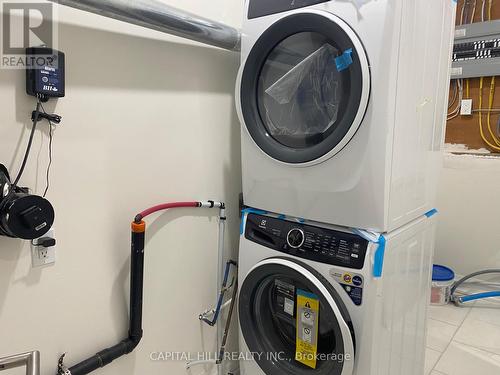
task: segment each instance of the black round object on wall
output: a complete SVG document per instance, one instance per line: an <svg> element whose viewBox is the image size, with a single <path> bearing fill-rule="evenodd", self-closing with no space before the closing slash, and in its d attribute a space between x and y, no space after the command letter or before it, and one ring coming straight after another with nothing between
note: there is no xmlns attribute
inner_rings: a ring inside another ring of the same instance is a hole
<svg viewBox="0 0 500 375"><path fill-rule="evenodd" d="M53 224L55 216L54 209L49 201L39 196L16 192L8 195L2 203L0 214L0 234L21 239L30 240L40 237L47 233Z"/></svg>
<svg viewBox="0 0 500 375"><path fill-rule="evenodd" d="M4 165L0 164L0 235L28 240L36 239L47 233L54 223L55 215L54 210L50 202L44 198L39 196L29 194L27 189L11 185L9 173Z"/></svg>

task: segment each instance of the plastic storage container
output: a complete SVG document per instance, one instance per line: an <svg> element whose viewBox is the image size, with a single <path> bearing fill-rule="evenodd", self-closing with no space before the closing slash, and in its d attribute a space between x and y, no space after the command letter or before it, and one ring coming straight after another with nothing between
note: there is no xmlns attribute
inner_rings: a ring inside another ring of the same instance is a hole
<svg viewBox="0 0 500 375"><path fill-rule="evenodd" d="M454 271L447 267L439 265L434 265L433 268L431 299L431 305L445 305L450 302L451 292L451 288L454 282L455 276Z"/></svg>

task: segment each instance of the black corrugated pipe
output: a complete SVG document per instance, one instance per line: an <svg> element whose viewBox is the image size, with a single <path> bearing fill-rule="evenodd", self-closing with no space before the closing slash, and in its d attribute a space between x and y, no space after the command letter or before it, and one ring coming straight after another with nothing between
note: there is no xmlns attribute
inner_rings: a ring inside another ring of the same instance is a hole
<svg viewBox="0 0 500 375"><path fill-rule="evenodd" d="M143 292L144 257L145 237L146 225L143 219L152 214L164 210L176 208L218 208L221 222L225 220L225 204L222 202L211 201L176 202L158 205L147 209L137 215L131 225L131 265L130 288L130 316L128 337L117 344L101 351L89 358L67 369L63 362L64 355L60 357L57 375L85 375L107 365L116 359L133 351L141 341L143 335L142 324Z"/></svg>
<svg viewBox="0 0 500 375"><path fill-rule="evenodd" d="M107 365L116 359L133 351L137 346L141 340L143 334L142 325L143 289L144 256L145 236L145 224L143 220L140 223L132 222L131 250L131 268L130 291L130 317L128 338L113 346L103 350L91 357L67 369L63 365L61 360L58 375L85 375Z"/></svg>

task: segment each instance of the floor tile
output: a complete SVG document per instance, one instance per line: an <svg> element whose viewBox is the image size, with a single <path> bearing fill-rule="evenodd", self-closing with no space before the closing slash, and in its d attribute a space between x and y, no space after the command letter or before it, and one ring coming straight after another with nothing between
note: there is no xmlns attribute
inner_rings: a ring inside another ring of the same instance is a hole
<svg viewBox="0 0 500 375"><path fill-rule="evenodd" d="M500 326L500 308L490 307L484 307L480 308L476 308L472 309L470 315L469 314L470 319L478 320L487 323L498 326Z"/></svg>
<svg viewBox="0 0 500 375"><path fill-rule="evenodd" d="M450 304L443 306L429 306L428 315L429 313L429 318L454 325L459 326L462 324L471 309L467 307L458 307L452 304Z"/></svg>
<svg viewBox="0 0 500 375"><path fill-rule="evenodd" d="M441 372L435 371L437 370L433 370L430 374L431 375L448 375L450 374L445 374Z"/></svg>
<svg viewBox="0 0 500 375"><path fill-rule="evenodd" d="M444 352L446 348L452 339L458 327L447 323L432 319L428 319L428 324L427 347L431 349L435 350L439 352Z"/></svg>
<svg viewBox="0 0 500 375"><path fill-rule="evenodd" d="M473 374L490 375L498 375L500 372L500 357L490 353L453 341L449 346L437 364L435 370L444 374L455 375L469 375Z"/></svg>
<svg viewBox="0 0 500 375"><path fill-rule="evenodd" d="M463 324L456 333L454 340L460 343L499 355L500 355L500 325L495 325L478 319L475 317L480 316L484 317L487 315L483 315L479 312L474 312L474 315L467 317Z"/></svg>
<svg viewBox="0 0 500 375"><path fill-rule="evenodd" d="M442 353L429 348L426 348L425 369L424 375L429 375L437 363Z"/></svg>

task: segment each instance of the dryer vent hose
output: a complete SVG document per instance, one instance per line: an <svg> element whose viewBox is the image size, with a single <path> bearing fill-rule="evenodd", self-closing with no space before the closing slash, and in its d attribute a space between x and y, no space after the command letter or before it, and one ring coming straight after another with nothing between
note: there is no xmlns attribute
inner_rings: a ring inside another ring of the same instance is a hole
<svg viewBox="0 0 500 375"><path fill-rule="evenodd" d="M131 225L131 254L130 287L129 328L128 337L113 346L106 349L102 350L93 356L69 368L65 367L63 363L64 354L60 359L58 369L58 375L84 375L92 372L133 351L141 341L143 335L142 324L143 296L144 254L146 225L143 219L156 212L168 209L179 208L218 208L220 213L220 218L225 220L225 206L223 202L207 201L205 202L181 202L169 203L155 206L143 211L137 215Z"/></svg>

